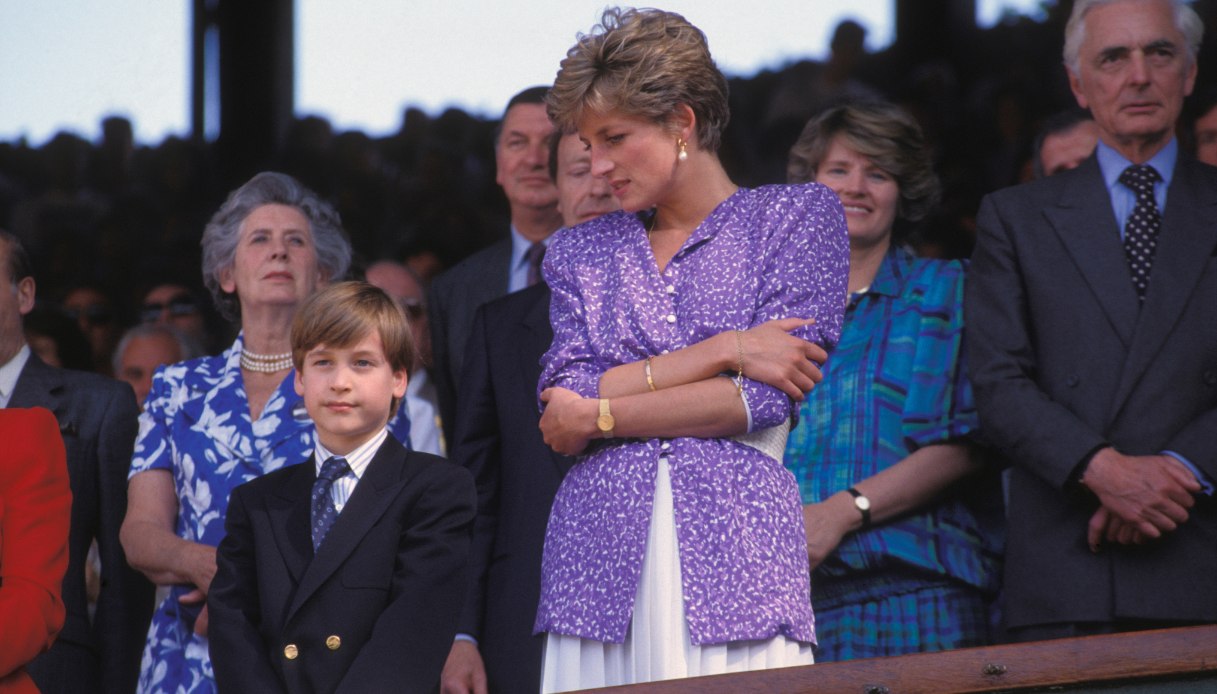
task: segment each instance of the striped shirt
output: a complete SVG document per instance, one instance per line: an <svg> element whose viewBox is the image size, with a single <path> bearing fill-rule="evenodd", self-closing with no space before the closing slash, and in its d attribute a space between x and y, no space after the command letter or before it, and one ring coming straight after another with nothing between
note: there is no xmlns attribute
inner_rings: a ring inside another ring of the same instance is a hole
<svg viewBox="0 0 1217 694"><path fill-rule="evenodd" d="M337 479L331 487L331 495L336 511L340 513L349 499L367 467L388 435L387 426L369 440L346 455L340 456L346 460L351 471ZM315 445L314 463L315 473L319 475L324 462L335 455L326 449L320 442L319 437L314 437L318 439Z"/></svg>

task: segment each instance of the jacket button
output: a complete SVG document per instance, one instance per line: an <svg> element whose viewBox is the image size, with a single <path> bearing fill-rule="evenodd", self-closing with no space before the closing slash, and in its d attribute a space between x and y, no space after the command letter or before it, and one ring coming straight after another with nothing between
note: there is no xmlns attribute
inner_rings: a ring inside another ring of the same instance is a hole
<svg viewBox="0 0 1217 694"><path fill-rule="evenodd" d="M1069 387L1076 387L1081 379L1076 375L1071 375L1066 378L1066 385Z"/></svg>
<svg viewBox="0 0 1217 694"><path fill-rule="evenodd" d="M341 640L339 636L335 635L330 635L326 640L326 647L332 651L338 650L341 646Z"/></svg>
<svg viewBox="0 0 1217 694"><path fill-rule="evenodd" d="M283 652L285 658L289 660L294 660L299 656L298 647L294 644L289 644L284 647Z"/></svg>
<svg viewBox="0 0 1217 694"><path fill-rule="evenodd" d="M1211 386L1213 385L1217 385L1217 372L1209 370L1211 371L1206 371L1203 375L1203 379L1206 384Z"/></svg>

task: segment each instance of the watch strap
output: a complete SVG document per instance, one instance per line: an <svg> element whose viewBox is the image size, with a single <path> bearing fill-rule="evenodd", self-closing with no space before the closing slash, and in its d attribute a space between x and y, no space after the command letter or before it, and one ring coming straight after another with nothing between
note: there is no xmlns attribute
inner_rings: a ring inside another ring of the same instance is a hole
<svg viewBox="0 0 1217 694"><path fill-rule="evenodd" d="M853 497L855 506L861 514L862 520L861 529L868 529L871 525L871 516L870 503L869 499L853 486L845 490Z"/></svg>

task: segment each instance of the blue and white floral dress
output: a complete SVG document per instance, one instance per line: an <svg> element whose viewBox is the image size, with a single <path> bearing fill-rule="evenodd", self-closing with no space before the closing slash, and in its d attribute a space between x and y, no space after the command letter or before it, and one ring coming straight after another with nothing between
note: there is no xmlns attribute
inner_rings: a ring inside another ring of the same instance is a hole
<svg viewBox="0 0 1217 694"><path fill-rule="evenodd" d="M172 472L179 507L175 531L180 538L216 547L224 536L224 523L230 492L238 485L279 468L303 462L314 452L313 424L293 386L294 370L288 374L267 402L258 420L252 422L240 368L241 335L223 354L182 362L158 369L142 415L130 475L160 469ZM154 613L142 658L139 693L203 694L216 691L206 638L193 634L193 625L201 606L181 606L177 599L194 588L175 585ZM403 444L408 445L409 421L402 406L389 429Z"/></svg>

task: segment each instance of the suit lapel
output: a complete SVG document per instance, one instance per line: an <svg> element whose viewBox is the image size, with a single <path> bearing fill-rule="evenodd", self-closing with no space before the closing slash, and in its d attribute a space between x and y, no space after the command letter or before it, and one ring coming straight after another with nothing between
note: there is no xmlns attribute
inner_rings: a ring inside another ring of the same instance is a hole
<svg viewBox="0 0 1217 694"><path fill-rule="evenodd" d="M1169 191L1150 282L1113 406L1112 418L1116 415L1144 373L1148 371L1164 342L1172 336L1174 327L1191 300L1212 301L1215 297L1194 297L1195 288L1206 266L1217 251L1217 190L1205 189L1202 177L1195 175L1194 162L1180 159Z"/></svg>
<svg viewBox="0 0 1217 694"><path fill-rule="evenodd" d="M288 571L293 585L299 585L313 555L310 532L311 522L311 489L316 476L314 459L311 455L306 462L294 467L292 476L267 501L269 520L275 540Z"/></svg>
<svg viewBox="0 0 1217 694"><path fill-rule="evenodd" d="M406 480L402 475L403 465L407 452L391 435L386 439L365 471L354 492L304 572L288 612L289 619L344 563L368 531L385 512ZM306 517L304 526L306 533L310 523Z"/></svg>
<svg viewBox="0 0 1217 694"><path fill-rule="evenodd" d="M29 357L17 380L9 403L9 407L43 407L53 412L59 424L61 434L65 437L77 435L77 425L69 416L63 396L64 388L62 375L59 370L46 364L31 352Z"/></svg>
<svg viewBox="0 0 1217 694"><path fill-rule="evenodd" d="M523 368L524 382L530 396L535 393L542 373L540 356L545 354L551 345L553 338L552 328L549 321L549 311L551 294L547 287L542 291L537 291L537 297L523 314L520 324L522 333L519 341L508 340L516 343L521 350L520 357L515 361ZM560 478L564 476L573 464L575 458L558 454L547 446L552 462L558 471ZM536 405L532 402L533 421L540 421L536 415Z"/></svg>
<svg viewBox="0 0 1217 694"><path fill-rule="evenodd" d="M1090 287L1096 302L1106 315L1125 346L1131 342L1137 321L1138 301L1130 280L1128 267L1110 200L1096 159L1093 155L1072 175L1061 175L1060 194L1054 204L1045 208L1044 214L1069 254L1074 265Z"/></svg>
<svg viewBox="0 0 1217 694"><path fill-rule="evenodd" d="M521 356L517 361L523 368L525 383L531 383L534 395L541 375L540 355L545 354L551 345L553 336L549 321L550 292L546 289L545 291L536 291L536 297L522 317L520 325L522 331L521 338L517 343Z"/></svg>

